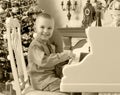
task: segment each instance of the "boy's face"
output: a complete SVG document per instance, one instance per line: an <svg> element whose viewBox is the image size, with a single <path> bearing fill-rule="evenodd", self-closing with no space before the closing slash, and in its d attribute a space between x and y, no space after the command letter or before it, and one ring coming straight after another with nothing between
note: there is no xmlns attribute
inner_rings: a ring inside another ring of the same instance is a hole
<svg viewBox="0 0 120 95"><path fill-rule="evenodd" d="M39 17L36 22L36 26L35 26L37 34L38 36L39 34L39 38L40 36L42 40L47 40L52 36L54 28L54 20L52 19L41 17Z"/></svg>

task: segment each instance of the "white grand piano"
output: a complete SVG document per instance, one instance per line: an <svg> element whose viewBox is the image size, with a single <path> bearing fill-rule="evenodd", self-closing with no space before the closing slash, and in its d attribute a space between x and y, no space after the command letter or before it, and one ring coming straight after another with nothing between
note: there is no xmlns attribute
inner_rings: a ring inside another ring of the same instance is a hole
<svg viewBox="0 0 120 95"><path fill-rule="evenodd" d="M104 27L105 28L95 27L91 27L86 34L87 34L87 37L88 41L90 44L91 51L82 61L75 64L66 65L63 69L63 77L61 81L60 90L63 92L120 92L120 28Z"/></svg>

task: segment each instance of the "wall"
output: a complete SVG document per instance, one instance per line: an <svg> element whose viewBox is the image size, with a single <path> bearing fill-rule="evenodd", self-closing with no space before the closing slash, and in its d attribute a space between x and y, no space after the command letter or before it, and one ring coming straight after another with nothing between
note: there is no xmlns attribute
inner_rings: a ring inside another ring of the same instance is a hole
<svg viewBox="0 0 120 95"><path fill-rule="evenodd" d="M62 0L39 0L37 1L41 9L42 8L43 9L50 14L55 18L56 26L57 27L66 27L67 24L68 26L69 22L71 25L72 19L74 24L73 26L76 26L74 22L76 20L74 20L76 16L77 14L77 16L81 16L79 19L79 21L82 16L80 13L81 6L80 2L81 4L81 0L77 0L78 2L78 7L76 11L77 12L72 12L72 14L71 21L68 21L67 16L67 12L62 10L61 6L61 2ZM67 1L68 0L65 0L63 1ZM65 2L65 6L66 4L66 2ZM70 0L73 1L75 0ZM80 21L79 22L80 24Z"/></svg>
<svg viewBox="0 0 120 95"><path fill-rule="evenodd" d="M56 27L61 27L65 24L67 19L66 18L66 17L61 8L61 4L60 6L61 2L60 1L62 0L38 0L38 5L39 3L40 8L44 9L47 13L51 14L54 18L55 19Z"/></svg>
<svg viewBox="0 0 120 95"><path fill-rule="evenodd" d="M83 12L82 10L87 0L77 0L78 4L77 9L74 13L72 10L71 14L72 16L70 21L68 21L67 16L67 12L62 10L61 6L61 2L62 0L39 0L37 1L40 7L40 8L44 9L47 13L51 14L55 19L56 27L67 27L65 26L72 27L80 27L82 23L81 24L83 17ZM104 6L105 4L105 0L100 0L103 4ZM65 1L65 5L66 5L66 1L68 0L64 0L62 1ZM95 0L91 0L91 3L95 2L93 1ZM74 1L76 0L72 0L70 1ZM106 17L108 17L107 15Z"/></svg>

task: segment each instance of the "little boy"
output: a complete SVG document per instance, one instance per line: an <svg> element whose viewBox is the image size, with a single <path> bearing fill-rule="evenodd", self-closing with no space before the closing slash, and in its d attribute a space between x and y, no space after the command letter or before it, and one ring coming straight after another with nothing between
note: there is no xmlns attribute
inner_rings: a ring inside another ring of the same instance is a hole
<svg viewBox="0 0 120 95"><path fill-rule="evenodd" d="M69 59L74 57L74 55L73 53L69 51L60 53L55 53L55 46L54 46L51 44L50 44L49 40L51 37L53 33L54 27L54 20L49 14L45 13L42 13L37 16L35 24L35 31L37 32L37 36L35 38L31 43L29 47L28 54L28 72L30 77L31 85L32 85L34 89L38 90L47 91L55 92L60 91L60 78L57 78L54 71L55 67L55 65L60 64L58 63L63 62Z"/></svg>

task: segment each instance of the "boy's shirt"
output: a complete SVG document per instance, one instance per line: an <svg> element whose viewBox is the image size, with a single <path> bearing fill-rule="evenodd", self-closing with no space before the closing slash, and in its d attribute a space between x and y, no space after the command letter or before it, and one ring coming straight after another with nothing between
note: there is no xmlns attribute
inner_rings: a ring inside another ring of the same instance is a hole
<svg viewBox="0 0 120 95"><path fill-rule="evenodd" d="M51 43L50 45L48 41L47 43L41 40L40 37L38 37L32 41L29 47L28 56L28 72L30 76L32 84L33 84L34 88L37 88L35 87L42 89L50 83L56 80L58 78L55 78L55 74L54 69L55 69L55 65L68 59L68 55L67 55L64 53L56 54L55 52L55 48Z"/></svg>

